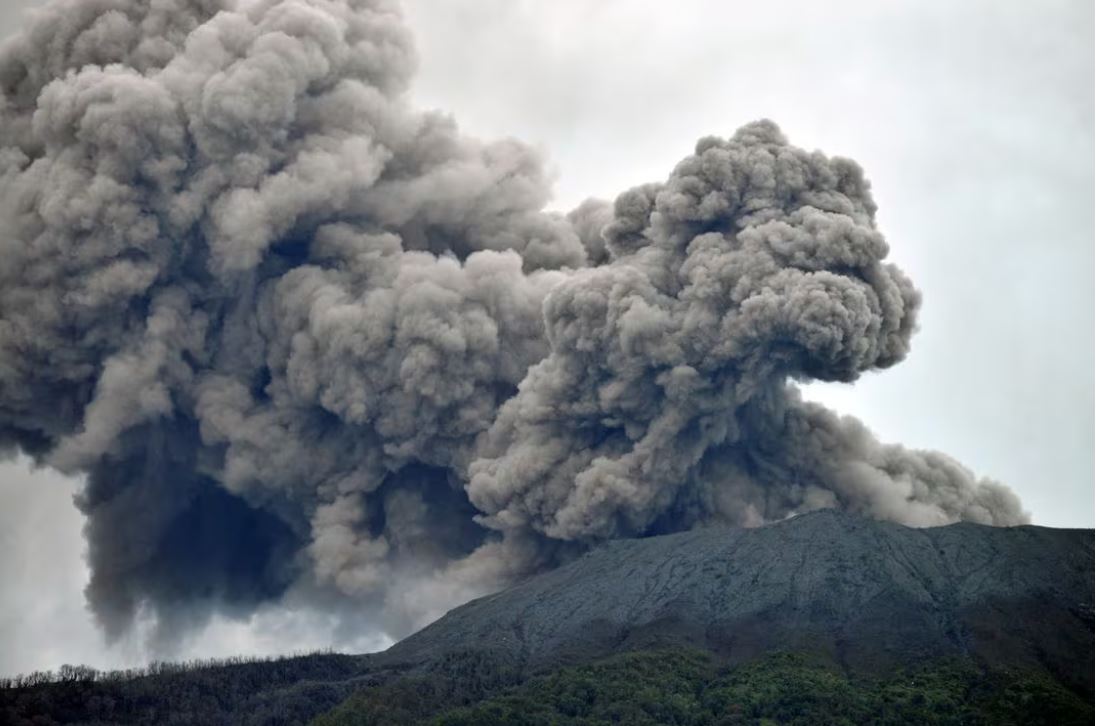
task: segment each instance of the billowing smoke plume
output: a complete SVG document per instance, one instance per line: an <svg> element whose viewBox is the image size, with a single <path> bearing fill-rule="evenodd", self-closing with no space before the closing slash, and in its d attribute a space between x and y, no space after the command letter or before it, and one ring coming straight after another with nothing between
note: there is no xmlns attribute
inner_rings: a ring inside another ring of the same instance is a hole
<svg viewBox="0 0 1096 726"><path fill-rule="evenodd" d="M138 612L152 612L164 633L178 632L216 611L241 614L291 593L318 603L351 602L395 636L457 601L561 561L606 538L643 536L723 521L751 525L819 507L839 507L918 526L961 520L1010 525L1026 519L1015 497L1000 485L978 480L946 456L879 444L861 424L802 401L790 380L846 381L904 358L914 326L919 294L886 257L867 183L855 163L793 148L770 121L754 122L727 139L706 137L664 182L635 187L610 204L591 200L567 216L544 212L549 184L538 154L514 140L486 143L462 136L448 116L415 111L404 98L415 61L399 12L385 0L58 0L0 52L0 446L87 479L78 503L87 517L91 606L109 634L125 632Z"/></svg>

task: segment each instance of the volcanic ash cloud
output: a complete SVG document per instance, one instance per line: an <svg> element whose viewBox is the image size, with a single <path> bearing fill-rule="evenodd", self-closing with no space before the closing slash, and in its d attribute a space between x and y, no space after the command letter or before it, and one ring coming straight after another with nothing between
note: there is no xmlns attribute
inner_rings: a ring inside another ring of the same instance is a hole
<svg viewBox="0 0 1096 726"><path fill-rule="evenodd" d="M803 401L791 381L848 381L901 360L908 351L920 295L887 257L867 182L855 162L796 149L768 120L750 124L728 138L704 138L664 181L627 190L612 203L590 200L568 215L545 212L549 180L537 152L513 140L485 142L463 136L449 116L412 109L405 96L415 60L399 11L385 1L61 0L43 8L0 55L0 447L87 479L78 503L87 518L91 606L109 635L125 633L138 613L152 613L163 637L178 637L216 612L239 616L289 596L325 608L351 607L396 637L452 604L573 556L605 538L647 536L719 521L750 525L825 506L921 526L960 520L1012 525L1027 519L1015 495L940 454L881 444L858 422Z"/></svg>

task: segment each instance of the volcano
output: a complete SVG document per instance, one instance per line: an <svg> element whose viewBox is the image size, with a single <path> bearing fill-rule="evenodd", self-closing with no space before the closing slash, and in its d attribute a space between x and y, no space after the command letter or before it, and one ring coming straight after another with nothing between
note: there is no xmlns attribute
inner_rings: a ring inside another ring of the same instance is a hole
<svg viewBox="0 0 1096 726"><path fill-rule="evenodd" d="M737 663L776 651L811 651L853 671L874 671L952 655L968 656L992 665L1041 669L1091 693L1093 686L1093 531L1026 526L999 528L967 523L920 529L871 520L835 510L821 510L755 529L713 527L659 537L612 541L563 567L499 593L468 603L394 646L381 657L386 662L418 664L456 650L479 649L530 671L631 650L673 646L695 646Z"/></svg>
<svg viewBox="0 0 1096 726"><path fill-rule="evenodd" d="M822 509L757 528L710 527L658 537L610 541L563 566L462 606L381 653L356 656L329 654L257 662L161 668L138 677L81 677L0 690L0 715L9 723L242 723L267 724L314 723L601 723L592 713L634 711L625 723L725 723L716 711L780 719L876 718L883 708L894 723L1090 723L1093 688L1093 531L1024 526L1005 528L965 523L919 529ZM690 703L691 720L668 715L666 704Z"/></svg>

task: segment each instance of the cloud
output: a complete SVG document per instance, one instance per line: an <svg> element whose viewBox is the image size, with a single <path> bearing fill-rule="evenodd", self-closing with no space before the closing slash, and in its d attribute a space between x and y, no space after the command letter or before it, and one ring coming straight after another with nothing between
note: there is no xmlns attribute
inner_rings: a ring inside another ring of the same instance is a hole
<svg viewBox="0 0 1096 726"><path fill-rule="evenodd" d="M865 371L894 365L907 353L920 296L887 257L867 183L856 163L795 149L768 120L745 126L730 139L704 138L664 181L627 190L612 204L590 200L568 215L546 212L550 178L538 152L514 140L485 142L464 136L450 117L412 109L405 95L415 63L409 35L394 5L380 0L143 3L58 0L0 53L0 381L0 446L88 480L77 501L87 520L90 607L110 637L121 637L146 615L156 622L152 638L169 645L215 616L246 617L273 602L308 602L323 610L367 612L396 637L453 604L565 559L607 537L649 535L719 521L752 524L830 505L916 525L968 520L1007 525L1027 519L1014 495L941 456L879 444L860 424L801 401L791 380L852 380Z"/></svg>

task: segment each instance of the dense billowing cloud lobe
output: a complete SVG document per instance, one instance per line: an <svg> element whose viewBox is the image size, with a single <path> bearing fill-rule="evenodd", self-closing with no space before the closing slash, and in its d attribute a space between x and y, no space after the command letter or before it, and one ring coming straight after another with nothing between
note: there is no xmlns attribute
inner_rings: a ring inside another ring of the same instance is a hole
<svg viewBox="0 0 1096 726"><path fill-rule="evenodd" d="M397 8L386 0L60 0L48 6L0 52L0 446L87 479L78 503L87 518L91 607L109 635L124 633L140 613L152 613L163 636L183 633L215 612L241 615L291 594L317 604L349 602L395 636L458 602L564 560L606 538L644 536L719 522L753 525L819 507L838 507L917 526L958 521L1010 524L1026 521L1015 495L939 454L880 444L860 423L801 400L793 381L848 381L904 358L915 323L919 294L887 257L867 182L855 162L797 150L766 120L723 138L704 138L664 181L627 190L612 204L592 199L568 215L545 212L550 182L538 154L516 141L481 142L461 134L448 116L412 109L405 96L415 61Z"/></svg>

